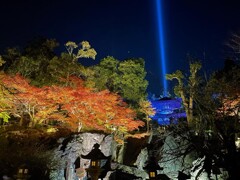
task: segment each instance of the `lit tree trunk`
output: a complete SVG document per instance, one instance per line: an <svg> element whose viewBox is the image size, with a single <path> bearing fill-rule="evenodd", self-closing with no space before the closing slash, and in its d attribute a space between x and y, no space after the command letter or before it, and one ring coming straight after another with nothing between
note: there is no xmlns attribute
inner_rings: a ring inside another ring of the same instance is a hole
<svg viewBox="0 0 240 180"><path fill-rule="evenodd" d="M190 72L189 83L188 81L189 85L189 89L190 87L189 92L190 90L189 95L189 106L188 108L190 118L189 116L189 118L190 122L189 120L190 126L194 125L192 124L197 122L193 122L193 120L194 116L193 118L194 99L196 94L197 88L199 84L199 80L197 76L197 73L201 68L202 67L200 63L198 62L193 62L195 63L190 63Z"/></svg>
<svg viewBox="0 0 240 180"><path fill-rule="evenodd" d="M185 78L182 72L178 70L175 73L169 74L166 75L166 79L171 80L175 79L178 81L178 85L176 86L174 90L176 94L180 96L182 99L183 105L185 109L187 118L187 120L189 127L192 127L194 122L193 121L193 107L196 90L194 89L196 88L198 84L197 73L200 69L201 68L201 64L197 62L190 64L190 74L188 82L189 83L184 85L183 79L184 80Z"/></svg>
<svg viewBox="0 0 240 180"><path fill-rule="evenodd" d="M142 99L140 99L139 104L140 107L139 110L141 112L147 117L143 118L146 120L147 129L147 133L149 133L150 127L150 121L153 119L149 118L154 115L155 115L155 111L152 107L151 103L149 101Z"/></svg>
<svg viewBox="0 0 240 180"><path fill-rule="evenodd" d="M178 79L179 83L180 86L181 84L180 96L182 100L184 108L185 108L187 119L188 125L191 126L192 122L193 114L192 114L193 112L190 108L190 104L188 103L188 99L185 97L182 85L182 83L183 85L182 80Z"/></svg>
<svg viewBox="0 0 240 180"><path fill-rule="evenodd" d="M28 114L30 119L29 126L30 127L35 127L37 123L35 116L35 106L31 107L31 105L28 105Z"/></svg>
<svg viewBox="0 0 240 180"><path fill-rule="evenodd" d="M19 125L22 126L23 126L24 117L24 113L22 111L21 115L22 114L20 118Z"/></svg>

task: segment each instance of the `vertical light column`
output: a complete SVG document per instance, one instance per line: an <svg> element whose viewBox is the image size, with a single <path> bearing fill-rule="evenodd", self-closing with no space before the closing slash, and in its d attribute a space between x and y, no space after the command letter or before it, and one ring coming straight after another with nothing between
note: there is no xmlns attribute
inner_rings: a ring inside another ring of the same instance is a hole
<svg viewBox="0 0 240 180"><path fill-rule="evenodd" d="M166 59L165 50L164 35L164 31L163 24L164 26L163 19L162 2L162 0L155 0L156 13L157 23L158 42L158 43L160 55L159 58L160 56L159 62L160 60L160 68L162 71L161 75L163 87L163 95L167 97L168 87L167 81L165 77L166 73Z"/></svg>

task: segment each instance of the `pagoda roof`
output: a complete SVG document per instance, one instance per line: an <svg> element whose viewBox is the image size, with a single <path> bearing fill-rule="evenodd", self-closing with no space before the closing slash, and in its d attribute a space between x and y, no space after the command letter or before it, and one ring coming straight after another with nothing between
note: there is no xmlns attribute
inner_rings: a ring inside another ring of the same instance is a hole
<svg viewBox="0 0 240 180"><path fill-rule="evenodd" d="M99 148L100 146L97 142L96 145L95 143L91 152L90 152L86 155L81 155L81 157L85 159L98 160L103 159L107 159L108 157L103 154Z"/></svg>

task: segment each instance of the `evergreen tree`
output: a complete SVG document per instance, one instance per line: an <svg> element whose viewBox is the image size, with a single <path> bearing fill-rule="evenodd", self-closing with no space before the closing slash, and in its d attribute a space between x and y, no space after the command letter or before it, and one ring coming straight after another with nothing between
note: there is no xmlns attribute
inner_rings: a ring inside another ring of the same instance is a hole
<svg viewBox="0 0 240 180"><path fill-rule="evenodd" d="M87 78L87 84L93 86L99 90L108 89L113 92L120 94L125 100L133 105L137 105L141 98L146 99L146 91L148 84L147 80L145 79L146 75L145 66L144 60L140 58L138 59L128 59L121 62L113 57L109 56L103 59L102 59L99 65L92 67L94 74L93 76Z"/></svg>

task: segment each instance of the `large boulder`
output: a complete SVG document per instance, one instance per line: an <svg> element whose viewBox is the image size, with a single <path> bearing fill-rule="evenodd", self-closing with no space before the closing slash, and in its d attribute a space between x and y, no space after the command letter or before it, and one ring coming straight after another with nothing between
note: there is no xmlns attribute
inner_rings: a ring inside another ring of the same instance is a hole
<svg viewBox="0 0 240 180"><path fill-rule="evenodd" d="M108 156L112 154L113 149L111 149L112 145L112 137L113 136L109 135L94 133L83 133L79 134L76 134L64 139L60 139L59 141L60 145L58 149L56 151L55 156L61 159L62 163L62 166L58 169L53 170L50 174L50 179L53 180L66 180L64 179L78 180L80 175L82 179L86 179L85 176L86 176L85 169L89 166L90 162L90 160L81 158L81 155L85 155L89 153L92 149L94 145L94 144L98 143L102 152L105 156Z"/></svg>
<svg viewBox="0 0 240 180"><path fill-rule="evenodd" d="M224 180L228 179L228 175L227 171L222 168L218 168L218 172L214 172L214 162L212 162L212 166L211 164L212 169L210 174L207 173L206 167L205 162L206 164L206 156L205 156L201 158L197 158L194 162L193 160L191 171L190 173L191 175L191 180L199 179L214 180Z"/></svg>
<svg viewBox="0 0 240 180"><path fill-rule="evenodd" d="M148 155L148 150L149 149L145 148L143 149L142 149L137 158L136 163L135 161L134 165L137 166L138 169L143 171L149 156Z"/></svg>
<svg viewBox="0 0 240 180"><path fill-rule="evenodd" d="M191 151L191 144L188 139L187 134L183 134L179 135L171 131L167 131L158 138L153 138L156 139L162 139L159 142L160 145L154 150L154 154L159 161L158 162L159 166L164 169L159 171L158 173L162 174L166 174L169 178L174 179L178 179L179 170L181 172L189 175L192 166L192 162L196 159L196 153L193 151ZM150 142L156 146L157 146L157 142Z"/></svg>

